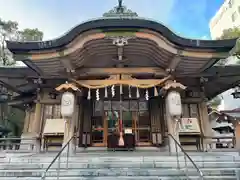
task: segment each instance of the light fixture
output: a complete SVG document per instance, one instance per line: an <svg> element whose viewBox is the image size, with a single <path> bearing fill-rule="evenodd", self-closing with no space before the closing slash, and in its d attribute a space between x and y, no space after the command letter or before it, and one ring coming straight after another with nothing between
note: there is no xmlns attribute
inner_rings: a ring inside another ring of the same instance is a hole
<svg viewBox="0 0 240 180"><path fill-rule="evenodd" d="M232 95L234 99L239 99L240 97L240 93L239 88L236 88L234 92L230 94Z"/></svg>
<svg viewBox="0 0 240 180"><path fill-rule="evenodd" d="M51 99L57 99L55 98L59 95L57 93L52 91L52 92L49 93L50 100Z"/></svg>
<svg viewBox="0 0 240 180"><path fill-rule="evenodd" d="M8 100L9 96L9 95L6 88L1 84L0 87L0 102L2 102Z"/></svg>

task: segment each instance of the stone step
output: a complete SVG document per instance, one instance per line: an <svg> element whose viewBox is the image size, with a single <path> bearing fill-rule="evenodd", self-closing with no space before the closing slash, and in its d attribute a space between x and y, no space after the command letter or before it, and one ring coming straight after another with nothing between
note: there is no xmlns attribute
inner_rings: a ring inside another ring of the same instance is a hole
<svg viewBox="0 0 240 180"><path fill-rule="evenodd" d="M77 176L88 177L109 176L168 176L170 177L175 176L175 177L179 176L183 176L186 174L193 176L197 174L198 174L196 170L197 169L188 169L187 171L183 169L182 170L174 169L164 169L156 168L152 169L142 168L111 168L109 169L67 169L69 170L63 169L59 170L59 175L62 177L69 176L73 177ZM0 170L0 177L27 177L25 176L32 177L40 177L43 173L46 170L42 169L26 169L22 170ZM238 170L240 173L240 168L238 169L225 168L215 169L209 168L205 168L201 170L205 176L235 176ZM58 173L56 169L51 169L47 172L47 176L57 176L57 172Z"/></svg>
<svg viewBox="0 0 240 180"><path fill-rule="evenodd" d="M164 161L172 162L176 162L177 158L175 157L169 156L163 157L165 156L147 157L149 156L131 157L129 154L129 157L100 157L102 156L96 157L71 157L61 156L61 161L66 161L67 159L72 162L82 162L86 163L90 162L101 161L113 162L115 161L119 162L134 161L144 161L142 162L150 161L154 162L159 161L159 162ZM30 163L39 162L49 162L49 163L55 158L53 157L33 157L35 158L27 157L13 157L9 158L0 158L0 163L9 162L15 163L16 162L28 162L26 163L32 162ZM207 157L209 158L203 157L191 157L191 159L195 162L213 162L217 161L232 162L239 162L240 164L240 157L223 156L221 157ZM185 157L181 156L177 159L180 161L185 161ZM186 158L187 162L188 161L190 160Z"/></svg>
<svg viewBox="0 0 240 180"><path fill-rule="evenodd" d="M164 176L158 177L160 176L134 176L136 177L130 176L121 176L115 177L117 176L99 177L69 177L65 176L67 177L59 177L59 180L114 180L112 179L119 180L189 180L187 179L195 180L199 180L199 176L188 176L190 177L182 176L174 177ZM217 176L206 176L205 175L204 180L237 180L236 177L237 176L223 176L225 177ZM39 180L39 177L18 177L17 180ZM16 177L2 177L0 180L16 180ZM44 180L55 180L58 178L56 177L46 177L46 179Z"/></svg>
<svg viewBox="0 0 240 180"><path fill-rule="evenodd" d="M131 162L101 162L87 163L69 162L68 165L69 168L77 168L75 169L82 168L176 168L178 167L177 162L133 162L129 161ZM38 162L40 163L1 163L0 165L0 169L20 169L37 168L41 168L46 169L49 165L51 163L44 163ZM196 165L200 168L236 168L240 167L240 164L231 162L232 163L226 162L206 162L204 163L200 162L196 162ZM61 168L65 168L67 165L67 163L61 161L60 166ZM188 168L193 168L193 164L191 162L187 162L186 164ZM52 168L57 168L58 166L58 162L55 162L52 166ZM185 162L180 162L180 167L185 167Z"/></svg>

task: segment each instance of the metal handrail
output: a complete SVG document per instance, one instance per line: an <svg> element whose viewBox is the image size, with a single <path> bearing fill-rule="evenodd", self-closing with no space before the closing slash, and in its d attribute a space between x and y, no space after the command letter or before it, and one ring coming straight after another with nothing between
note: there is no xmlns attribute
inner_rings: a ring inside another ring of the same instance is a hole
<svg viewBox="0 0 240 180"><path fill-rule="evenodd" d="M179 160L178 149L177 147L179 147L183 153L184 155L185 163L185 167L187 171L187 167L186 158L187 157L197 171L199 175L200 179L200 180L204 180L204 178L203 173L192 159L183 148L179 142L174 138L172 134L169 134L167 135L173 139L175 143L177 159L177 165L179 170L180 168L180 164Z"/></svg>
<svg viewBox="0 0 240 180"><path fill-rule="evenodd" d="M71 141L75 138L75 135L73 135L68 141L61 149L57 154L54 159L53 159L49 165L43 173L41 179L44 180L45 180L46 176L48 171L51 167L56 161L58 158L58 166L57 175L57 179L59 179L60 162L60 157L62 153L65 149L67 147L68 147L67 152L67 162L66 166L67 164L67 170L68 168L68 163L69 149L69 145Z"/></svg>

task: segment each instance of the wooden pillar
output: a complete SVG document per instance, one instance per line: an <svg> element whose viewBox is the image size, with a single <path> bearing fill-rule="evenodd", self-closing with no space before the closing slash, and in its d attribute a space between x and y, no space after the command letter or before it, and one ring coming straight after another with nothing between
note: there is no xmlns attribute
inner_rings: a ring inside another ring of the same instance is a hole
<svg viewBox="0 0 240 180"><path fill-rule="evenodd" d="M166 115L168 131L168 134L171 134L178 143L180 144L179 135L179 127L177 121L170 115L168 107L170 106L166 104L168 103L167 101L167 97L171 91L169 91L166 97L166 103L165 101L166 109ZM170 136L169 139L169 148L171 153L180 152L180 149L178 145L177 146L175 142Z"/></svg>
<svg viewBox="0 0 240 180"><path fill-rule="evenodd" d="M35 115L34 119L33 132L35 133L36 137L40 137L41 123L41 105L38 101L35 106Z"/></svg>
<svg viewBox="0 0 240 180"><path fill-rule="evenodd" d="M40 143L39 138L40 138L41 120L41 104L38 102L37 102L34 109L28 110L26 110L25 120L24 125L23 134L22 132L21 139L22 137L21 143L26 144L30 144L28 145L20 145L20 148L23 149L28 149L34 150L38 152L40 151ZM32 148L33 146L33 149Z"/></svg>
<svg viewBox="0 0 240 180"><path fill-rule="evenodd" d="M204 101L199 104L199 108L201 125L203 136L212 137L212 129L209 119L207 107L206 101L205 103ZM209 149L209 145L210 145L212 140L211 139L207 139L203 138L203 150L206 151Z"/></svg>
<svg viewBox="0 0 240 180"><path fill-rule="evenodd" d="M33 133L34 137L32 138L35 138L35 149L36 151L40 151L40 143L39 139L41 136L41 131L40 133L41 127L41 106L40 102L36 102L35 109L34 122L33 127L33 131L32 131L34 134Z"/></svg>
<svg viewBox="0 0 240 180"><path fill-rule="evenodd" d="M25 110L25 115L24 124L23 133L22 131L23 134L28 133L28 129L29 125L30 121L29 123L30 119L30 114L28 110Z"/></svg>
<svg viewBox="0 0 240 180"><path fill-rule="evenodd" d="M65 118L65 123L64 138L62 146L65 146L68 141L72 138L75 133L75 126L77 123L76 124L77 118L77 114L78 116L77 109L77 103L75 99L75 105L74 110L75 108L74 115L73 113L72 117ZM72 154L75 152L75 145L76 147L75 139L72 139L72 140L69 144L69 153ZM65 148L64 152L66 153L68 149L68 148Z"/></svg>
<svg viewBox="0 0 240 180"><path fill-rule="evenodd" d="M235 147L238 151L239 153L240 151L240 122L236 122L235 125Z"/></svg>

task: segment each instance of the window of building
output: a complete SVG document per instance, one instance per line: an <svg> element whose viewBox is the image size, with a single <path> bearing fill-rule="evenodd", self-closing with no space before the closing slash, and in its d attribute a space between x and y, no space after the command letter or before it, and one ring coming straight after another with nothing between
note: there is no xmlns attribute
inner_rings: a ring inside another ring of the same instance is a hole
<svg viewBox="0 0 240 180"><path fill-rule="evenodd" d="M56 105L44 105L44 119L56 119L61 118L61 114L60 105L58 105L54 104Z"/></svg>
<svg viewBox="0 0 240 180"><path fill-rule="evenodd" d="M182 105L183 109L183 118L199 118L198 108L198 104L184 104Z"/></svg>
<svg viewBox="0 0 240 180"><path fill-rule="evenodd" d="M234 22L235 21L237 17L237 13L235 11L232 15L232 22Z"/></svg>

